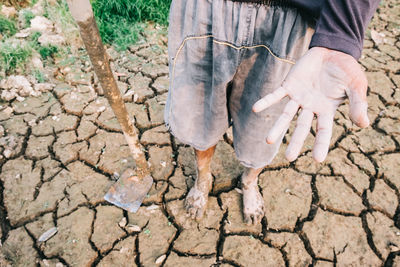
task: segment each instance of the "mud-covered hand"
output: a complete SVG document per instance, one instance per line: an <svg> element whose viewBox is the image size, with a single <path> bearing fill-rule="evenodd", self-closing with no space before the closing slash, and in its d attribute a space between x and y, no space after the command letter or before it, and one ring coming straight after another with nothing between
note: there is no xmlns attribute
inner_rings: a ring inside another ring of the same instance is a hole
<svg viewBox="0 0 400 267"><path fill-rule="evenodd" d="M268 144L276 142L281 135L287 131L291 121L300 108L301 110L297 120L297 124L286 152L286 158L290 161L295 160L298 156L305 140L310 131L314 115L317 115L317 129L315 143L313 149L313 158L320 163L326 158L332 134L333 120L338 107L348 96L350 109L350 118L357 126L366 127L370 124L367 115L367 102L366 98L367 86L367 79L361 67L353 57L344 53L320 47L313 47L292 67L281 87L256 102L253 107L253 112L259 112L280 101L287 95L290 99L281 115L278 119L269 133L267 139Z"/></svg>

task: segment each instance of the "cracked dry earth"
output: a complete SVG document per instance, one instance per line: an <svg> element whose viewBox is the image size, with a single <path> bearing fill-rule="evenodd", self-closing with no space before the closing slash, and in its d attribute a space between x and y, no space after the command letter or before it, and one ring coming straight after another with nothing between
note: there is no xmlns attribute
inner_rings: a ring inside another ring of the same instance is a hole
<svg viewBox="0 0 400 267"><path fill-rule="evenodd" d="M163 113L168 87L166 46L152 41L119 54L109 50L127 108L135 115L135 125L140 132L140 140L152 165L155 183L137 214L128 213L104 201L103 196L123 168L131 164L129 151L119 126L100 89L92 71L83 60L71 65L68 74L61 69L56 75L56 88L38 97L28 97L23 102L14 101L5 105L12 108L0 112L1 135L7 144L1 147L0 172L1 266L275 266L400 266L400 75L399 6L384 1L370 26L372 39L367 38L361 63L366 70L370 85L369 94L369 112L373 126L362 130L352 125L347 118L347 105L342 105L336 117L331 150L325 164L318 164L312 161L310 152L314 136L310 136L299 159L291 164L283 159L284 144L274 163L262 172L258 186L264 198L266 213L261 225L253 227L245 226L241 212L241 193L238 179L243 170L235 159L230 131L219 141L212 165L214 181L207 212L204 219L198 223L186 217L183 207L183 201L194 179L195 171L193 150L171 137L163 125ZM58 232L46 241L39 242L40 235L56 226Z"/></svg>

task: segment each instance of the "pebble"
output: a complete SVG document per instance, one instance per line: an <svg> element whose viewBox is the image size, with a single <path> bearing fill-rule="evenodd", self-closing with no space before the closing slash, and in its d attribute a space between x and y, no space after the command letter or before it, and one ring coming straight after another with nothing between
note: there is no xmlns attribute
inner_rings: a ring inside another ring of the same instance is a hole
<svg viewBox="0 0 400 267"><path fill-rule="evenodd" d="M134 94L134 91L127 91L129 92L125 93L123 97L128 97Z"/></svg>
<svg viewBox="0 0 400 267"><path fill-rule="evenodd" d="M130 232L139 232L141 231L141 227L137 225L131 225L131 224L127 226L127 230Z"/></svg>
<svg viewBox="0 0 400 267"><path fill-rule="evenodd" d="M16 99L18 102L23 102L25 99L25 97L17 96Z"/></svg>
<svg viewBox="0 0 400 267"><path fill-rule="evenodd" d="M7 115L11 115L12 112L13 114L13 108L9 107L6 108L2 111Z"/></svg>
<svg viewBox="0 0 400 267"><path fill-rule="evenodd" d="M155 264L160 264L165 260L166 256L165 254L161 256L156 259Z"/></svg>
<svg viewBox="0 0 400 267"><path fill-rule="evenodd" d="M38 31L42 33L44 32L48 32L52 31L53 25L53 23L49 20L46 18L42 16L37 16L31 20L31 31Z"/></svg>
<svg viewBox="0 0 400 267"><path fill-rule="evenodd" d="M160 207L154 204L146 208L146 210L150 210L149 211L158 209Z"/></svg>
<svg viewBox="0 0 400 267"><path fill-rule="evenodd" d="M37 125L36 121L37 120L33 119L29 121L28 124L28 125L32 127L36 125Z"/></svg>
<svg viewBox="0 0 400 267"><path fill-rule="evenodd" d="M29 36L30 34L30 32L28 31L23 31L25 30L21 31L15 34L15 37L18 38L25 38Z"/></svg>
<svg viewBox="0 0 400 267"><path fill-rule="evenodd" d="M44 242L48 240L55 235L58 231L57 227L52 227L54 228L51 228L45 232L39 237L38 242Z"/></svg>
<svg viewBox="0 0 400 267"><path fill-rule="evenodd" d="M9 149L5 149L3 153L4 157L9 158L10 158L10 157L12 153L13 152Z"/></svg>
<svg viewBox="0 0 400 267"><path fill-rule="evenodd" d="M123 228L127 225L127 221L125 217L123 217L118 224L119 226Z"/></svg>
<svg viewBox="0 0 400 267"><path fill-rule="evenodd" d="M6 5L2 5L0 13L6 17L8 18L15 17L17 13L16 9L13 7L7 7Z"/></svg>
<svg viewBox="0 0 400 267"><path fill-rule="evenodd" d="M242 190L238 188L235 188L236 191L240 194L242 194Z"/></svg>
<svg viewBox="0 0 400 267"><path fill-rule="evenodd" d="M129 248L125 247L124 247L122 248L121 248L119 252L122 254L129 252Z"/></svg>

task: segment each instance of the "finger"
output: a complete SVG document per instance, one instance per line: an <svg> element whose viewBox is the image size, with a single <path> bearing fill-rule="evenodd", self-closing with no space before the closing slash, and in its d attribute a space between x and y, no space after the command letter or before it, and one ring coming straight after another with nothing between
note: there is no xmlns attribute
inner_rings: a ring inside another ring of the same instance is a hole
<svg viewBox="0 0 400 267"><path fill-rule="evenodd" d="M279 88L270 94L267 95L262 98L256 102L253 106L253 112L259 112L278 102L284 97L288 94L287 93L286 91L283 87L279 87Z"/></svg>
<svg viewBox="0 0 400 267"><path fill-rule="evenodd" d="M297 124L294 132L291 138L290 142L286 151L286 158L290 161L294 161L298 156L300 152L306 138L310 131L311 126L314 115L310 110L304 109L300 114L297 120Z"/></svg>
<svg viewBox="0 0 400 267"><path fill-rule="evenodd" d="M350 117L353 122L358 126L362 128L364 128L368 126L370 122L367 113L368 105L365 94L364 96L360 95L360 93L352 90L351 89L350 93L348 89L347 93L349 97L350 105Z"/></svg>
<svg viewBox="0 0 400 267"><path fill-rule="evenodd" d="M332 135L333 121L333 115L332 115L323 114L318 116L317 123L317 130L315 142L313 150L313 158L318 162L320 162L324 161L327 155L329 149L330 141Z"/></svg>
<svg viewBox="0 0 400 267"><path fill-rule="evenodd" d="M296 101L290 100L285 107L284 111L275 123L268 135L267 139L267 143L271 144L276 142L281 135L285 132L286 132L290 124L290 122L298 111L299 106Z"/></svg>

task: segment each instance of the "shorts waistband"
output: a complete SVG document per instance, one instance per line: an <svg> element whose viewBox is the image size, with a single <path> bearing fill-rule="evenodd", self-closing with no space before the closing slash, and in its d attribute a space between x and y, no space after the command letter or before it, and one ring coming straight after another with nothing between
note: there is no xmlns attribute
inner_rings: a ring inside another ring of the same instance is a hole
<svg viewBox="0 0 400 267"><path fill-rule="evenodd" d="M269 6L289 7L293 7L292 1L288 0L227 0L230 1L235 2L252 3Z"/></svg>

